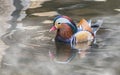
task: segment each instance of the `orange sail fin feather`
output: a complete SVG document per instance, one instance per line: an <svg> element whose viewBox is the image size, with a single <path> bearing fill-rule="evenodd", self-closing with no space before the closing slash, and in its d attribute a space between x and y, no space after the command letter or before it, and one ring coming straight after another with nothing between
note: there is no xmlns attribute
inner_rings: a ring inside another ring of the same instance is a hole
<svg viewBox="0 0 120 75"><path fill-rule="evenodd" d="M89 25L87 21L85 19L81 19L77 26L80 27L81 26L83 30L88 31L92 33L92 29Z"/></svg>

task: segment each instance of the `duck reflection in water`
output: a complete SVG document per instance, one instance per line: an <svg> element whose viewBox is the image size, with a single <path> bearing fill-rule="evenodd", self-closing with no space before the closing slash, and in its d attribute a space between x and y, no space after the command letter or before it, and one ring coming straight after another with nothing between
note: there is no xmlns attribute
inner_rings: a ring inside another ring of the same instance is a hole
<svg viewBox="0 0 120 75"><path fill-rule="evenodd" d="M91 47L91 43L93 42L90 41L86 41L86 42L74 44L72 46L69 44L68 44L61 42L55 42L55 44L56 48L54 52L53 51L49 51L49 55L52 61L56 63L66 64L73 60L76 56L79 56L81 58L85 57L87 53Z"/></svg>

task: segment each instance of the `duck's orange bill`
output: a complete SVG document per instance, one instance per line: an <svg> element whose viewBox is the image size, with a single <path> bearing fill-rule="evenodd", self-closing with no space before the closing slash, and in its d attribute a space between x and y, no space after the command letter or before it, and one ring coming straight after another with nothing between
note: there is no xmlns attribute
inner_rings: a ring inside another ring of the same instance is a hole
<svg viewBox="0 0 120 75"><path fill-rule="evenodd" d="M49 32L54 31L57 29L55 26L52 26L50 30L49 31Z"/></svg>

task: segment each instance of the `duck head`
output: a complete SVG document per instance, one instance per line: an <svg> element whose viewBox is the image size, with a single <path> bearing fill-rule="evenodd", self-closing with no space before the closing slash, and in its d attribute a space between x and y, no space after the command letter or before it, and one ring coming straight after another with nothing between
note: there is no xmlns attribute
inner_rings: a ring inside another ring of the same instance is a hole
<svg viewBox="0 0 120 75"><path fill-rule="evenodd" d="M52 29L51 27L50 31L54 31L60 29L65 28L65 25L68 25L73 31L74 32L78 31L77 30L77 29L76 25L70 17L66 16L60 16L62 15L55 17L54 19Z"/></svg>

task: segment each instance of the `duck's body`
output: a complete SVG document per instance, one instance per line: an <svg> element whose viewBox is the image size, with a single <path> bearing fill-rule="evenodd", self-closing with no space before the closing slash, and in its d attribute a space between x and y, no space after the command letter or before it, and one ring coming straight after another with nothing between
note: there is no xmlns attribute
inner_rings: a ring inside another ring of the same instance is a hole
<svg viewBox="0 0 120 75"><path fill-rule="evenodd" d="M81 31L79 32L78 32L74 35L72 35L76 38L76 42L83 42L91 40L95 39L94 38L94 37L90 32L86 31Z"/></svg>
<svg viewBox="0 0 120 75"><path fill-rule="evenodd" d="M94 40L96 33L97 29L95 30L92 29L91 24L90 24L84 19L80 20L80 21L77 26L76 24L75 24L72 19L66 16L57 16L54 20L53 27L49 30L52 31L57 30L57 33L55 39L57 41L68 43L72 43L83 42L91 40Z"/></svg>

